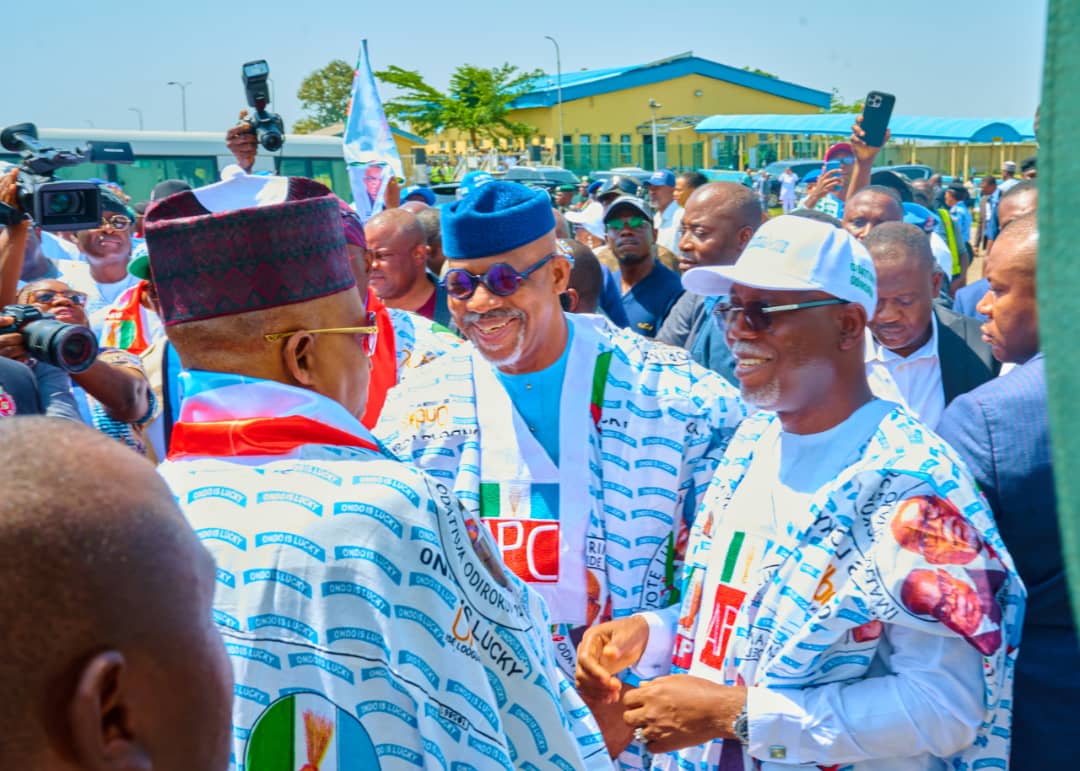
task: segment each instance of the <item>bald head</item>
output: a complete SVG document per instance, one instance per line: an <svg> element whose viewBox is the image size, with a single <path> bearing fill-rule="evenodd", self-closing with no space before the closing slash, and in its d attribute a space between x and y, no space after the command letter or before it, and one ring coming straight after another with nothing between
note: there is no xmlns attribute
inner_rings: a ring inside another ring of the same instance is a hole
<svg viewBox="0 0 1080 771"><path fill-rule="evenodd" d="M588 246L576 240L560 240L560 245L574 258L567 292L571 295L570 311L577 313L598 313L599 299L603 285L603 270L597 258Z"/></svg>
<svg viewBox="0 0 1080 771"><path fill-rule="evenodd" d="M876 227L887 222L903 222L903 208L898 194L890 187L874 185L861 190L847 200L844 207L843 226L853 236L862 240Z"/></svg>
<svg viewBox="0 0 1080 771"><path fill-rule="evenodd" d="M1003 229L1015 220L1036 213L1038 204L1038 188L1036 180L1025 180L1008 189L1001 197L998 204L998 219L999 227Z"/></svg>
<svg viewBox="0 0 1080 771"><path fill-rule="evenodd" d="M5 729L0 733L0 768L127 768L134 752L146 753L154 768L215 770L227 768L230 745L231 672L211 616L214 564L176 507L172 495L151 464L122 445L87 427L57 419L27 417L0 422L0 465L20 471L6 478L0 504L0 570L6 590L0 597L6 630L4 658L0 659L0 714Z"/></svg>
<svg viewBox="0 0 1080 771"><path fill-rule="evenodd" d="M700 265L733 265L762 221L762 208L759 200L752 190L739 184L716 181L697 188L688 199L683 216L679 248L683 255L680 261L680 269L684 271Z"/></svg>

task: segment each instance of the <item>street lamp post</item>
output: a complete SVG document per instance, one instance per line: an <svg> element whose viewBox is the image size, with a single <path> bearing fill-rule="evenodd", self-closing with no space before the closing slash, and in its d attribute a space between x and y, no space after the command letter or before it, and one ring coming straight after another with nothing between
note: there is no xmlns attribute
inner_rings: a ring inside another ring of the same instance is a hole
<svg viewBox="0 0 1080 771"><path fill-rule="evenodd" d="M558 158L560 166L564 166L563 149L564 134L563 133L563 113L561 83L561 56L559 44L552 35L544 37L552 42L556 51L557 75L557 95L558 117L558 136L556 146L558 150Z"/></svg>
<svg viewBox="0 0 1080 771"><path fill-rule="evenodd" d="M168 85L180 87L181 93L182 119L182 127L183 131L187 132L186 105L186 87L192 83L188 82L169 81Z"/></svg>
<svg viewBox="0 0 1080 771"><path fill-rule="evenodd" d="M654 171L659 170L658 159L657 131L656 126L656 110L662 107L662 104L650 98L648 105L651 111L652 157Z"/></svg>
<svg viewBox="0 0 1080 771"><path fill-rule="evenodd" d="M144 126L143 113L140 108L133 107L129 107L128 110L136 113L138 118L139 129L140 131L144 130Z"/></svg>

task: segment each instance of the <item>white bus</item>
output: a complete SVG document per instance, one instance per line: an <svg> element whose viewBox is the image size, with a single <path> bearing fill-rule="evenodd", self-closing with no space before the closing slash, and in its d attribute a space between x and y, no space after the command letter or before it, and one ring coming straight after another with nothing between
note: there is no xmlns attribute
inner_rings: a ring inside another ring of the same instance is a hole
<svg viewBox="0 0 1080 771"><path fill-rule="evenodd" d="M236 162L224 143L224 132L107 130L103 129L61 129L39 128L39 139L44 145L64 149L85 146L88 141L123 141L131 144L135 160L131 165L85 164L61 169L55 177L65 180L98 179L118 183L133 202L148 200L154 185L166 179L183 179L195 187L219 181L222 168ZM342 151L342 139L336 136L287 134L281 151L271 154L260 147L253 171L266 171L283 175L310 177L330 187L338 196L351 203L352 195ZM0 161L18 162L18 156L0 148Z"/></svg>

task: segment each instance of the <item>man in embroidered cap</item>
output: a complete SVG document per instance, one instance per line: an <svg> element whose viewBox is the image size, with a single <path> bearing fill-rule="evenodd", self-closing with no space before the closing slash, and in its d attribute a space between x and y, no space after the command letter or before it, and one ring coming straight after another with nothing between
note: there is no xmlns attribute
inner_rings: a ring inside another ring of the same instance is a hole
<svg viewBox="0 0 1080 771"><path fill-rule="evenodd" d="M145 220L151 268L167 333L186 371L181 376L184 397L167 461L159 470L218 565L214 615L236 672L233 767L384 768L392 757L420 767L464 763L480 768L504 768L512 763L601 769L606 762L595 723L554 662L542 602L528 587L504 571L490 538L443 483L386 457L360 422L369 385L368 358L376 332L350 269L337 198L317 182L293 178L281 202L213 214L195 191L172 196L151 208Z"/></svg>
<svg viewBox="0 0 1080 771"><path fill-rule="evenodd" d="M762 410L740 426L707 493L693 531L682 578L681 607L622 618L587 631L579 651L578 687L591 699L617 701L622 686L613 675L628 666L652 680L621 696L625 720L657 755L654 769L780 770L795 766L902 771L1007 766L1013 673L1025 593L976 484L951 448L897 405L874 398L863 367L864 333L876 301L874 264L865 248L848 233L825 223L784 215L763 225L734 266L696 267L684 276L689 291L730 298L721 308L743 396Z"/></svg>
<svg viewBox="0 0 1080 771"><path fill-rule="evenodd" d="M586 626L642 608L664 607L676 601L674 579L699 491L711 476L721 450L744 411L731 385L691 362L685 352L612 327L601 318L564 314L559 301L569 282L570 263L556 245L554 219L547 193L496 180L446 208L442 214L443 240L450 267L445 278L454 320L476 349L450 353L415 373L408 388L391 392L376 432L399 458L408 459L452 487L468 510L494 534L507 566L548 601L560 664L573 673L575 644ZM615 713L606 724L609 751L619 755L631 738ZM644 763L638 746L624 759L632 766Z"/></svg>

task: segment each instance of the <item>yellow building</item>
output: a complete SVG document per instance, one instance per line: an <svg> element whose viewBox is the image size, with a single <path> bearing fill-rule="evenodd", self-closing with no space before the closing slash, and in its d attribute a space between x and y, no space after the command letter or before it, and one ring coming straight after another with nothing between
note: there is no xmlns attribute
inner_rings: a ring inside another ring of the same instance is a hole
<svg viewBox="0 0 1080 771"><path fill-rule="evenodd" d="M699 168L711 165L706 142L693 133L693 126L704 117L719 113L815 113L830 105L831 94L693 56L690 52L646 64L561 74L561 111L559 99L560 83L557 75L545 75L535 81L536 88L515 100L510 119L531 125L535 132L529 143L542 149L543 160L552 158L557 138L562 134L565 166L579 172L630 165L653 168L653 119L656 123L658 166ZM446 133L428 146L429 153L459 154L466 151L466 137Z"/></svg>

